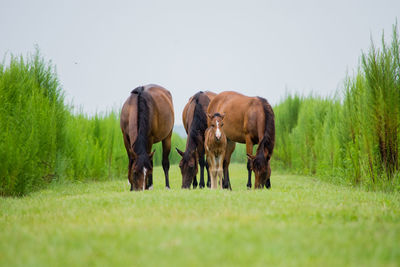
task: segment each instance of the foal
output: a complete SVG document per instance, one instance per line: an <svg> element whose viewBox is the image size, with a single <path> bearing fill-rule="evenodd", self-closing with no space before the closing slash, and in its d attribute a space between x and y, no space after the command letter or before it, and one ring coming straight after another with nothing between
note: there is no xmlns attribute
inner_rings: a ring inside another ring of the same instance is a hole
<svg viewBox="0 0 400 267"><path fill-rule="evenodd" d="M208 114L210 126L205 132L205 147L207 159L209 166L209 170L211 178L211 188L214 189L218 188L217 175L219 178L219 186L222 190L223 168L223 162L225 157L225 153L227 142L226 135L222 129L224 116L219 113L215 113L214 115Z"/></svg>

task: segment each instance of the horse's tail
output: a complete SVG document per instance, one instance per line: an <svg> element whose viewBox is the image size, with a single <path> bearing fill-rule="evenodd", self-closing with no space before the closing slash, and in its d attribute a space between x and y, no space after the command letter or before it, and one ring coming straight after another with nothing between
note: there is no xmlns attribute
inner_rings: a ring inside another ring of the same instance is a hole
<svg viewBox="0 0 400 267"><path fill-rule="evenodd" d="M203 100L207 107L210 101L210 99L204 94L205 93L201 91L197 93L194 98L196 103L195 110L195 117L197 114L197 117L201 123L199 129L204 136L204 133L207 128L207 117L206 113L205 113L202 105L200 102L200 98L204 98Z"/></svg>
<svg viewBox="0 0 400 267"><path fill-rule="evenodd" d="M265 126L264 135L260 143L261 147L266 147L268 151L268 155L267 158L268 160L271 156L273 152L275 141L275 128L274 113L271 106L270 105L267 100L261 97L257 97L261 102L263 107L265 118Z"/></svg>
<svg viewBox="0 0 400 267"><path fill-rule="evenodd" d="M147 94L144 90L144 86L140 86L131 91L132 94L137 94L137 126L138 134L137 139L134 145L134 149L136 153L138 153L143 152L140 150L145 150L145 146L147 145L147 137L149 129L149 109L147 99Z"/></svg>
<svg viewBox="0 0 400 267"><path fill-rule="evenodd" d="M208 107L208 105L210 100L209 99L202 91L199 91L199 92L195 94L192 100L193 101L195 102L194 114L192 122L192 124L190 127L190 136L196 140L196 145L197 143L197 138L194 137L200 136L204 137L205 130L207 129L207 116L200 101L200 98L205 98L204 100Z"/></svg>

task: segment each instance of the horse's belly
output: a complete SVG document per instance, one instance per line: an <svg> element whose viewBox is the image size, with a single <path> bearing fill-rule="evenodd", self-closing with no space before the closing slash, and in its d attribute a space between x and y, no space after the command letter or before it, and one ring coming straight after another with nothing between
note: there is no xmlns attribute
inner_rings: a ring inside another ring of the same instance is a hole
<svg viewBox="0 0 400 267"><path fill-rule="evenodd" d="M226 137L230 140L234 142L243 143L245 143L245 135L243 131L243 133L233 130L227 130L226 132L225 130Z"/></svg>

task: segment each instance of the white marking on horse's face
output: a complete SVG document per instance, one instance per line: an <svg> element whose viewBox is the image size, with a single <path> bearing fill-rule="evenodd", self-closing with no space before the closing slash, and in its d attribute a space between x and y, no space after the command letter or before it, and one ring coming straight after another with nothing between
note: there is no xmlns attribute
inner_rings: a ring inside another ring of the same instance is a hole
<svg viewBox="0 0 400 267"><path fill-rule="evenodd" d="M143 177L144 181L143 186L143 190L145 190L146 176L147 170L144 166L143 169L143 175L144 179Z"/></svg>
<svg viewBox="0 0 400 267"><path fill-rule="evenodd" d="M217 128L215 134L216 138L219 139L221 138L221 132L219 127L219 123L220 122L216 121L216 126Z"/></svg>

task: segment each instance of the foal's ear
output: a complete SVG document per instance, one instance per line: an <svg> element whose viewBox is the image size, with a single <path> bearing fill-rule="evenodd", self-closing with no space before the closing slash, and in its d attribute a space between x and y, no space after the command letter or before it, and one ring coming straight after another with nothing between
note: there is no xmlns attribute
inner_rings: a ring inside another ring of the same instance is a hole
<svg viewBox="0 0 400 267"><path fill-rule="evenodd" d="M223 120L225 116L226 113L224 112L221 116L221 120Z"/></svg>
<svg viewBox="0 0 400 267"><path fill-rule="evenodd" d="M250 154L246 153L248 159L252 161L252 160L256 159L254 158L256 157Z"/></svg>
<svg viewBox="0 0 400 267"><path fill-rule="evenodd" d="M176 151L177 151L179 155L183 157L184 153L185 152L183 152L177 148L176 147Z"/></svg>
<svg viewBox="0 0 400 267"><path fill-rule="evenodd" d="M207 113L208 118L211 120L212 120L213 116L211 114Z"/></svg>
<svg viewBox="0 0 400 267"><path fill-rule="evenodd" d="M154 155L156 150L155 150L149 154L149 157L151 161Z"/></svg>

